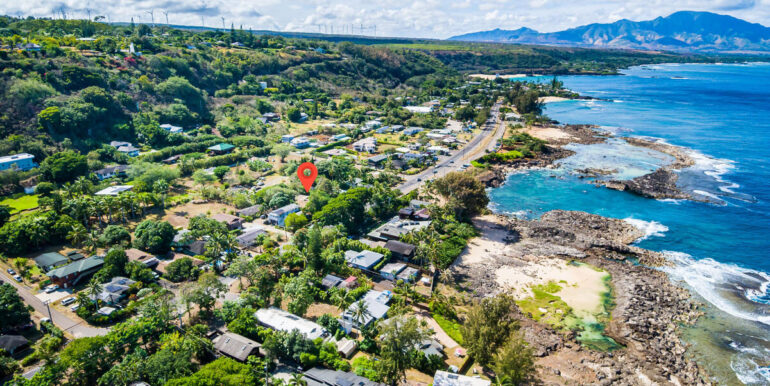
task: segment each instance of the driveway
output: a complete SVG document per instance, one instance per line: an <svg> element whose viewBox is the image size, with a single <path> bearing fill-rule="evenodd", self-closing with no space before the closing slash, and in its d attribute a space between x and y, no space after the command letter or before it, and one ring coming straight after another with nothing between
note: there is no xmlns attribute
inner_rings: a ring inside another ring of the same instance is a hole
<svg viewBox="0 0 770 386"><path fill-rule="evenodd" d="M16 282L4 272L3 280L16 288L21 298L36 311L45 317L49 317L49 309L53 324L64 331L68 332L76 338L106 335L109 330L105 328L100 328L92 327L82 320L74 320L52 307L48 307L25 285Z"/></svg>

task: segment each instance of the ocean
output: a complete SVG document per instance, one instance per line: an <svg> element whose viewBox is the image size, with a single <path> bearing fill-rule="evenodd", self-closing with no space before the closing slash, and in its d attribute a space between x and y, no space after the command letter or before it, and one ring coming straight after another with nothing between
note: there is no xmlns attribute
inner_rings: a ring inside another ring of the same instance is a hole
<svg viewBox="0 0 770 386"><path fill-rule="evenodd" d="M558 168L518 172L511 175L503 186L489 191L493 211L531 218L553 209L577 210L625 220L644 230L647 235L636 243L641 247L664 252L675 265L664 269L672 279L690 290L696 299L706 304L706 315L693 327L684 329L684 339L692 345L688 353L696 358L720 384L770 385L770 204L770 64L679 64L639 66L623 71L623 76L560 76L566 87L597 100L577 100L548 103L545 114L562 123L599 125L602 129L620 136L641 136L684 147L697 163L679 173L680 188L696 196L709 199L710 203L676 200L655 200L592 185L589 180L577 178L574 169L590 167L613 170L614 178L625 179L645 174L671 161L671 157L655 151L633 147L618 139L595 145L569 145L576 154L559 162ZM535 77L526 80L550 81L551 77Z"/></svg>

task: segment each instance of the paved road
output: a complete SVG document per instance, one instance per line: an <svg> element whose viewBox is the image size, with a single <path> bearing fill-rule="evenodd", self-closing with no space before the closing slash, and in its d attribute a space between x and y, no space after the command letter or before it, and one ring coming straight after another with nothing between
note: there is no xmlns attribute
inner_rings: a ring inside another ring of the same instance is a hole
<svg viewBox="0 0 770 386"><path fill-rule="evenodd" d="M109 330L105 328L97 328L89 326L86 322L78 320L74 320L52 307L50 307L50 315L53 323L59 328L68 332L76 338L97 336L106 334ZM45 317L49 316L48 308L27 286L17 282L3 272L4 276L2 277L3 281L12 285L16 288L19 294L24 301Z"/></svg>
<svg viewBox="0 0 770 386"><path fill-rule="evenodd" d="M491 109L490 113L493 123L485 123L482 127L482 132L471 140L461 149L457 150L448 156L440 157L437 164L418 174L406 177L404 182L396 187L403 193L407 193L419 187L423 182L438 176L442 176L451 171L459 170L463 163L468 162L477 158L484 154L486 150L495 148L498 139L502 138L505 132L506 126L500 118L499 110L502 105L497 102Z"/></svg>

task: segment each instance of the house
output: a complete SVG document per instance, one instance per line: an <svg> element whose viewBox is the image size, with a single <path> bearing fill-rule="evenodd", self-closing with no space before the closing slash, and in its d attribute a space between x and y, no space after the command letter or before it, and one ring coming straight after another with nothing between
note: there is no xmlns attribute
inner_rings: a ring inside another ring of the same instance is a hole
<svg viewBox="0 0 770 386"><path fill-rule="evenodd" d="M290 204L272 211L268 214L267 219L268 222L276 225L283 226L286 218L289 214L298 212L301 210L297 204Z"/></svg>
<svg viewBox="0 0 770 386"><path fill-rule="evenodd" d="M347 151L346 151L343 149L337 148L333 148L335 149L331 149L324 151L323 152L323 153L331 156L344 156L348 155Z"/></svg>
<svg viewBox="0 0 770 386"><path fill-rule="evenodd" d="M307 386L385 386L384 384L375 382L363 377L350 372L346 372L316 367L306 371L303 375L303 379Z"/></svg>
<svg viewBox="0 0 770 386"><path fill-rule="evenodd" d="M125 251L129 261L136 261L141 263L150 268L154 267L158 265L159 261L156 257L150 254L135 248L130 248Z"/></svg>
<svg viewBox="0 0 770 386"><path fill-rule="evenodd" d="M34 155L27 153L21 153L17 154L0 157L0 171L15 169L22 171L29 170L38 166L34 161Z"/></svg>
<svg viewBox="0 0 770 386"><path fill-rule="evenodd" d="M368 238L379 241L398 240L402 237L401 236L415 230L421 229L431 224L431 221L418 221L402 219L395 215L391 220L367 234Z"/></svg>
<svg viewBox="0 0 770 386"><path fill-rule="evenodd" d="M439 342L435 339L431 338L425 340L419 344L415 348L420 351L424 353L426 357L435 356L444 358L444 346Z"/></svg>
<svg viewBox="0 0 770 386"><path fill-rule="evenodd" d="M346 372L317 367L307 370L303 375L303 379L306 386L385 386L385 384L372 381L366 378L351 372Z"/></svg>
<svg viewBox="0 0 770 386"><path fill-rule="evenodd" d="M473 377L438 370L435 374L433 382L433 386L491 386L491 381Z"/></svg>
<svg viewBox="0 0 770 386"><path fill-rule="evenodd" d="M162 160L163 163L166 164L175 164L182 156L181 154L177 154L177 155L172 156Z"/></svg>
<svg viewBox="0 0 770 386"><path fill-rule="evenodd" d="M290 313L274 307L260 309L255 312L255 316L262 326L278 331L290 332L296 330L300 332L306 339L313 340L319 338L325 338L329 333L321 326L313 322Z"/></svg>
<svg viewBox="0 0 770 386"><path fill-rule="evenodd" d="M103 180L117 176L125 176L128 169L128 165L113 165L115 166L110 166L94 171L94 173L99 180Z"/></svg>
<svg viewBox="0 0 770 386"><path fill-rule="evenodd" d="M404 108L408 111L414 113L423 114L427 114L431 112L432 108L428 106L405 106Z"/></svg>
<svg viewBox="0 0 770 386"><path fill-rule="evenodd" d="M123 141L111 141L109 145L117 149L118 148L124 146L131 146L133 145L129 142Z"/></svg>
<svg viewBox="0 0 770 386"><path fill-rule="evenodd" d="M35 43L27 43L25 44L17 44L17 48L24 51L30 51L37 52L41 50L41 46Z"/></svg>
<svg viewBox="0 0 770 386"><path fill-rule="evenodd" d="M160 127L161 128L171 133L181 133L183 132L183 128L179 126L175 126L170 124L161 124Z"/></svg>
<svg viewBox="0 0 770 386"><path fill-rule="evenodd" d="M261 210L262 206L260 205L254 205L238 210L236 213L241 217L252 217L257 215Z"/></svg>
<svg viewBox="0 0 770 386"><path fill-rule="evenodd" d="M255 244L255 242L259 237L260 235L264 235L268 233L262 228L260 227L255 227L244 230L243 233L235 238L239 246L243 248L249 247Z"/></svg>
<svg viewBox="0 0 770 386"><path fill-rule="evenodd" d="M0 349L5 350L8 354L13 355L24 350L29 347L29 342L24 336L18 335L0 335Z"/></svg>
<svg viewBox="0 0 770 386"><path fill-rule="evenodd" d="M203 240L196 240L192 242L183 250L184 253L192 256L205 255L207 248L207 241Z"/></svg>
<svg viewBox="0 0 770 386"><path fill-rule="evenodd" d="M384 164L388 157L386 154L382 154L370 157L367 159L369 165L377 168L381 168L384 167Z"/></svg>
<svg viewBox="0 0 770 386"><path fill-rule="evenodd" d="M125 277L115 276L110 282L102 284L102 292L95 296L89 294L89 299L94 300L95 298L107 304L114 305L118 304L125 298L127 293L130 289L130 286L136 282Z"/></svg>
<svg viewBox="0 0 770 386"><path fill-rule="evenodd" d="M409 127L405 129L404 129L403 133L406 135L411 136L423 131L423 129L419 127Z"/></svg>
<svg viewBox="0 0 770 386"><path fill-rule="evenodd" d="M336 345L338 353L345 358L349 358L355 353L357 349L357 345L355 340L346 338L342 338L341 340L337 341L335 345Z"/></svg>
<svg viewBox="0 0 770 386"><path fill-rule="evenodd" d="M133 186L129 185L117 185L113 186L110 186L95 193L93 195L102 196L117 196L121 193L132 190Z"/></svg>
<svg viewBox="0 0 770 386"><path fill-rule="evenodd" d="M510 112L511 113L506 113L504 119L507 121L520 121L521 117L520 115L516 113Z"/></svg>
<svg viewBox="0 0 770 386"><path fill-rule="evenodd" d="M218 213L211 216L211 219L215 220L219 222L225 223L225 224L229 230L240 229L242 228L242 224L243 220L240 217L224 213Z"/></svg>
<svg viewBox="0 0 770 386"><path fill-rule="evenodd" d="M99 270L104 264L104 259L100 256L93 256L77 261L76 261L49 271L47 275L51 280L53 284L56 284L63 288L69 288L75 285L81 280Z"/></svg>
<svg viewBox="0 0 770 386"><path fill-rule="evenodd" d="M231 43L232 48L233 47L236 47L241 48L246 46L242 43L238 42L235 42Z"/></svg>
<svg viewBox="0 0 770 386"><path fill-rule="evenodd" d="M73 250L74 251L66 252L65 257L71 261L71 262L80 260L86 257L82 254L78 252Z"/></svg>
<svg viewBox="0 0 770 386"><path fill-rule="evenodd" d="M372 120L365 122L364 126L369 130L372 130L380 127L383 124L378 120Z"/></svg>
<svg viewBox="0 0 770 386"><path fill-rule="evenodd" d="M309 140L305 137L298 137L291 140L290 144L296 148L298 149L302 149L306 148L310 146L310 144Z"/></svg>
<svg viewBox="0 0 770 386"><path fill-rule="evenodd" d="M232 152L235 147L233 145L225 143L221 143L207 148L207 149L211 153L215 155L223 155Z"/></svg>
<svg viewBox="0 0 770 386"><path fill-rule="evenodd" d="M354 289L358 287L358 284L357 277L353 276L349 276L349 277L342 281L338 286L340 288L350 289Z"/></svg>
<svg viewBox="0 0 770 386"><path fill-rule="evenodd" d="M373 251L368 250L364 250L359 252L351 250L347 250L345 253L345 259L351 267L366 270L370 270L378 263L384 258L384 255Z"/></svg>
<svg viewBox="0 0 770 386"><path fill-rule="evenodd" d="M350 137L344 134L338 134L330 137L330 142L338 142L348 140L350 139Z"/></svg>
<svg viewBox="0 0 770 386"><path fill-rule="evenodd" d="M139 153L140 149L137 148L130 144L122 146L121 146L117 148L117 151L121 153L125 154L130 157L135 157L139 155Z"/></svg>
<svg viewBox="0 0 770 386"><path fill-rule="evenodd" d="M355 151L362 152L366 152L373 153L376 151L377 141L376 137L367 137L353 143L352 146Z"/></svg>
<svg viewBox="0 0 770 386"><path fill-rule="evenodd" d="M431 146L427 148L427 151L432 154L449 154L449 149L445 147L439 146Z"/></svg>
<svg viewBox="0 0 770 386"><path fill-rule="evenodd" d="M406 207L407 208L403 208L399 209L398 214L399 218L403 219L407 219L411 218L415 211L415 209L414 208Z"/></svg>
<svg viewBox="0 0 770 386"><path fill-rule="evenodd" d="M406 243L396 240L388 240L384 246L386 249L390 250L393 257L397 259L407 261L411 260L415 253L416 246L411 244Z"/></svg>
<svg viewBox="0 0 770 386"><path fill-rule="evenodd" d="M401 125L392 125L391 127L393 132L399 132L404 130L405 128L405 126Z"/></svg>
<svg viewBox="0 0 770 386"><path fill-rule="evenodd" d="M395 281L397 275L406 268L406 264L402 263L387 263L379 272L380 276L388 280Z"/></svg>
<svg viewBox="0 0 770 386"><path fill-rule="evenodd" d="M109 316L117 310L117 309L113 307L105 306L106 307L101 307L96 313L100 315L107 316Z"/></svg>
<svg viewBox="0 0 770 386"><path fill-rule="evenodd" d="M237 334L231 332L227 332L213 339L212 342L215 349L222 354L244 363L250 355L259 355L261 346L260 344L252 340Z"/></svg>
<svg viewBox="0 0 770 386"><path fill-rule="evenodd" d="M281 138L281 142L286 143L290 143L295 137L292 135L286 134L288 135L283 135Z"/></svg>
<svg viewBox="0 0 770 386"><path fill-rule="evenodd" d="M336 276L329 274L328 274L322 279L321 286L326 290L327 290L331 288L336 287L341 283L344 281L340 278Z"/></svg>
<svg viewBox="0 0 770 386"><path fill-rule="evenodd" d="M376 320L384 318L389 310L388 303L392 297L391 291L381 291L369 290L359 302L363 302L366 306L368 311L367 315L363 316L362 320L358 320L354 317L356 308L358 307L358 302L354 302L343 314L341 320L342 328L349 333L352 328L360 329Z"/></svg>
<svg viewBox="0 0 770 386"><path fill-rule="evenodd" d="M267 119L269 121L279 121L280 119L280 115L276 113L272 112L267 112L262 115L262 117Z"/></svg>
<svg viewBox="0 0 770 386"><path fill-rule="evenodd" d="M56 252L48 252L50 253L45 253L38 256L34 259L36 265L45 272L47 272L52 269L58 266L68 263L68 258Z"/></svg>
<svg viewBox="0 0 770 386"><path fill-rule="evenodd" d="M407 266L404 270L403 270L396 276L396 280L401 280L405 282L409 282L410 283L415 281L419 275L419 270L415 268Z"/></svg>

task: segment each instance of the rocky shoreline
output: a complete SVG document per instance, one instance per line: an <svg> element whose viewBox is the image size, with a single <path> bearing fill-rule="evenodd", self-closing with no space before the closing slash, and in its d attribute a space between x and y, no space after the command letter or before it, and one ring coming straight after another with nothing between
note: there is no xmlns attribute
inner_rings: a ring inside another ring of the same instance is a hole
<svg viewBox="0 0 770 386"><path fill-rule="evenodd" d="M565 334L535 322L525 315L519 315L523 335L536 351L542 381L546 384L562 384L566 383L614 385L661 384L709 384L705 371L684 355L686 347L679 338L678 325L694 323L701 314L696 303L691 300L687 291L672 284L664 272L647 266L666 264L664 257L658 253L633 246L632 242L644 235L640 230L623 221L580 212L556 210L547 213L537 220L526 220L497 215L494 226L507 232L505 247L498 251L492 251L483 263L465 263L461 261L451 268L455 278L476 295L481 297L507 291L496 283L495 277L500 267L515 267L527 261L538 261L553 259L584 262L605 270L611 274L615 306L605 333L626 348L608 352L593 351L582 348L576 339L576 334Z"/></svg>

